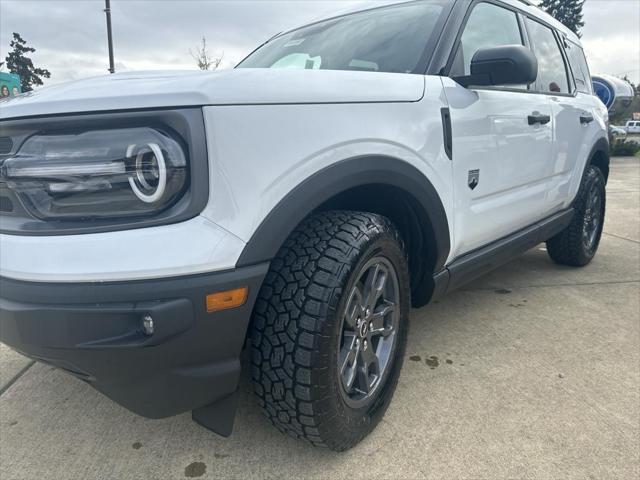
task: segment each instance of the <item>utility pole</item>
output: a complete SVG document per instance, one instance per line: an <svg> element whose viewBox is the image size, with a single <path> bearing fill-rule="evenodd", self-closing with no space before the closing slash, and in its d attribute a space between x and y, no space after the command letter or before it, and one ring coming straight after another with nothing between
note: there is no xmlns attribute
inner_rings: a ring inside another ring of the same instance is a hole
<svg viewBox="0 0 640 480"><path fill-rule="evenodd" d="M115 71L114 60L113 45L112 34L111 15L110 0L105 0L105 7L104 11L106 15L107 31L108 44L109 56L109 72L113 74Z"/></svg>

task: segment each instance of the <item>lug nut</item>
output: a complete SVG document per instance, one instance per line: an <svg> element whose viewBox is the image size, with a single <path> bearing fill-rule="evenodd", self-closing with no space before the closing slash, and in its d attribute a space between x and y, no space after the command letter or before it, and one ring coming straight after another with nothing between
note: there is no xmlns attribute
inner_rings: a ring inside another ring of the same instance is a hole
<svg viewBox="0 0 640 480"><path fill-rule="evenodd" d="M373 330L374 327L373 322L370 322L369 325L369 330Z"/></svg>
<svg viewBox="0 0 640 480"><path fill-rule="evenodd" d="M143 318L142 325L144 333L149 336L153 335L154 331L154 322L151 316L146 314Z"/></svg>
<svg viewBox="0 0 640 480"><path fill-rule="evenodd" d="M363 342L363 346L364 350L366 350L368 346L368 344L367 340L364 340Z"/></svg>

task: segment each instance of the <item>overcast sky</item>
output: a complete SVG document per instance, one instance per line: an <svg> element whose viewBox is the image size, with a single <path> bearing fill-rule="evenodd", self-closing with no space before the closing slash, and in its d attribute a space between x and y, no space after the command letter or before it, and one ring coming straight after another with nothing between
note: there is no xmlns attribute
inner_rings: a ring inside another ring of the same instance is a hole
<svg viewBox="0 0 640 480"><path fill-rule="evenodd" d="M112 11L116 67L117 71L149 69L191 69L196 67L188 49L194 49L204 34L213 53L224 54L222 68L231 68L257 45L279 32L321 18L371 5L397 2L362 0L295 0L285 1L263 0L112 0ZM6 56L12 32L19 32L37 51L32 57L36 66L48 68L53 75L46 85L105 73L108 65L103 0L0 0L0 60ZM587 0L584 8L585 22L583 41L593 72L627 75L638 84L640 77L640 0Z"/></svg>

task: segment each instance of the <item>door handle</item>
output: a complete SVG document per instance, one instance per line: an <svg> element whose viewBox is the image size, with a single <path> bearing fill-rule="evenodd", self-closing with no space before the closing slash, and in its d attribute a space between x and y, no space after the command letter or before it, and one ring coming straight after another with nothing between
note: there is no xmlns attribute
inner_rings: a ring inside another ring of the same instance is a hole
<svg viewBox="0 0 640 480"><path fill-rule="evenodd" d="M548 115L543 115L538 112L534 112L526 118L528 118L528 123L529 125L533 125L537 124L544 125L550 122L552 118Z"/></svg>
<svg viewBox="0 0 640 480"><path fill-rule="evenodd" d="M581 114L580 117L580 123L583 124L588 124L594 121L594 117L590 114L586 113L587 114Z"/></svg>

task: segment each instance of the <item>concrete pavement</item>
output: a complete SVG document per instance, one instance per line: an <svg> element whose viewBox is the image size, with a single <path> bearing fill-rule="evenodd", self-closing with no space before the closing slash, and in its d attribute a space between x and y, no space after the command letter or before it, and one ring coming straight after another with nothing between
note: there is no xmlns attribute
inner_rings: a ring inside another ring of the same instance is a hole
<svg viewBox="0 0 640 480"><path fill-rule="evenodd" d="M594 262L582 270L553 265L542 246L431 306L413 311L405 364L396 394L382 423L360 446L341 454L315 449L278 433L262 416L253 401L248 375L244 376L235 433L225 440L194 424L188 414L155 422L130 414L83 383L45 365L31 363L1 345L0 354L0 479L25 479L338 478L476 479L529 478L640 478L640 160L614 158L608 190L608 214L602 244Z"/></svg>

